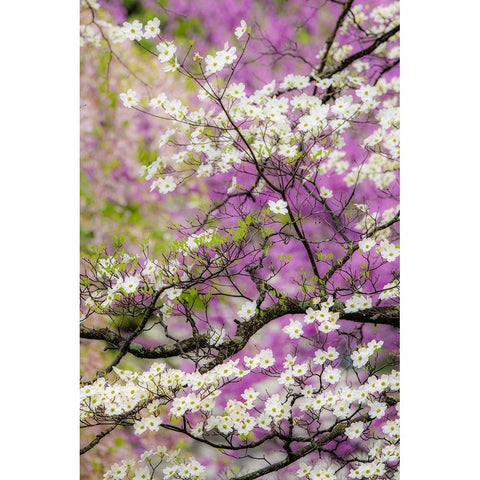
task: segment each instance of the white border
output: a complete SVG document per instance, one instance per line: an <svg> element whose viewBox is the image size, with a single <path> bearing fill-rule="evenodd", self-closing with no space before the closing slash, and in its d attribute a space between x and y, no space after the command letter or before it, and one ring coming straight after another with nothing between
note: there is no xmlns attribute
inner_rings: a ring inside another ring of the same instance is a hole
<svg viewBox="0 0 480 480"><path fill-rule="evenodd" d="M2 374L1 401L3 441L2 446L2 478L39 477L52 479L79 478L78 390L79 364L78 331L79 173L79 112L78 2L52 1L47 2L27 1L2 3L2 26L0 30L2 49L2 73L0 77L2 132L1 174L0 181L2 234L1 239L1 358Z"/></svg>
<svg viewBox="0 0 480 480"><path fill-rule="evenodd" d="M478 446L477 434L479 425L477 406L479 374L477 364L480 336L480 315L476 307L480 270L478 249L480 234L479 221L479 123L476 117L479 110L478 26L479 6L473 2L462 3L401 0L402 35L401 50L402 176L401 180L402 236L402 297L401 336L402 400L401 414L402 458L401 476L403 480L426 478L432 479L473 478Z"/></svg>

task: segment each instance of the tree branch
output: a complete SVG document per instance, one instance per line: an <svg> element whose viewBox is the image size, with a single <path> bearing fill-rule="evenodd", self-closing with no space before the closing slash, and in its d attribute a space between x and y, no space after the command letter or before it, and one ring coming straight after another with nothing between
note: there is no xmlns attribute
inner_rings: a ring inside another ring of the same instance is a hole
<svg viewBox="0 0 480 480"><path fill-rule="evenodd" d="M202 368L203 372L207 371L243 349L253 335L270 322L285 315L301 314L305 313L307 309L315 306L312 300L288 299L281 300L276 304L266 308L250 320L240 323L233 338L217 348L219 352L217 358ZM201 335L182 340L175 344L152 347L146 347L136 343L129 343L123 353L129 353L139 358L157 359L162 358L168 358L195 351L199 347L204 348L209 346L209 337L206 333ZM344 306L341 302L337 302L331 310L340 313L340 319L361 323L389 325L398 329L400 325L400 306L374 307L353 313L344 313ZM125 340L107 328L99 329L92 329L81 327L80 337L86 339L102 340L113 346L118 347L125 344Z"/></svg>
<svg viewBox="0 0 480 480"><path fill-rule="evenodd" d="M344 19L351 7L353 0L348 0L345 4L343 9L340 15L337 20L335 27L326 42L325 51L320 64L316 72L319 76L322 72L325 67L329 52L334 41L338 31L342 24Z"/></svg>
<svg viewBox="0 0 480 480"><path fill-rule="evenodd" d="M333 427L331 431L318 440L296 451L292 452L280 462L275 463L251 473L241 476L237 476L234 480L252 480L272 472L278 471L303 457L327 444L333 440L338 436L343 434L348 425L347 421L346 422L338 423ZM367 415L363 415L354 421L368 421L372 419Z"/></svg>
<svg viewBox="0 0 480 480"><path fill-rule="evenodd" d="M391 37L397 33L400 29L400 25L396 26L379 37L368 47L355 53L341 61L338 65L327 70L323 76L323 78L328 78L339 72L343 70L352 63L356 60L361 58L371 53L380 45L385 42Z"/></svg>
<svg viewBox="0 0 480 480"><path fill-rule="evenodd" d="M220 347L218 356L200 369L201 374L208 371L242 350L248 342L251 337L271 321L288 314L298 314L305 313L307 309L314 306L313 300L305 300L287 299L280 301L276 304L266 308L252 318L251 320L240 323L234 337ZM375 307L358 312L352 313L343 313L345 307L341 302L337 302L331 310L340 313L340 319L358 322L362 323L381 324L389 325L395 328L399 328L400 322L399 316L400 310L399 306Z"/></svg>
<svg viewBox="0 0 480 480"><path fill-rule="evenodd" d="M153 347L147 347L133 342L128 345L127 352L139 358L147 358L151 359L168 358L180 355L183 352L189 352L194 350L198 347L208 347L208 335L202 334L178 342L174 344L165 345ZM81 338L97 340L102 340L115 347L119 347L126 341L119 335L106 328L98 329L92 329L81 326L80 334Z"/></svg>
<svg viewBox="0 0 480 480"><path fill-rule="evenodd" d="M91 442L80 450L80 455L82 455L90 450L99 443L100 440L114 430L118 425L118 423L115 423L114 425L98 434Z"/></svg>

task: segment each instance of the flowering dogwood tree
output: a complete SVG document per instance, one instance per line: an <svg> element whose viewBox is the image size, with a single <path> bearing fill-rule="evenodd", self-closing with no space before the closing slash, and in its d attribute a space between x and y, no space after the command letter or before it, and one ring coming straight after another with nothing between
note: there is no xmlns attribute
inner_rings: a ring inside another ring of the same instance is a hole
<svg viewBox="0 0 480 480"><path fill-rule="evenodd" d="M129 20L119 26L96 20L99 4L89 0L83 4L93 20L81 29L85 44L134 42L150 56L145 58L187 85L180 97L167 89L147 89L144 96L132 87L116 93L123 107L159 123L155 153L141 168L145 189L177 209L170 226L175 236L161 245L144 244L138 249L117 241L92 248L84 259L81 280L81 338L90 345L101 345L114 355L94 374L81 377L81 426L87 432L80 454L88 455L118 432L133 445L131 458L113 462L102 473L104 479L226 479L285 478L326 479L399 478L399 374L398 370L399 288L399 230L398 179L399 159L398 64L399 14L397 2L369 6L353 0L323 2L322 9L336 16L313 58L304 60L305 74L295 71L272 77L256 88L236 78L256 31L242 17L220 45L201 51L164 33L159 18ZM201 194L202 202L188 200Z"/></svg>

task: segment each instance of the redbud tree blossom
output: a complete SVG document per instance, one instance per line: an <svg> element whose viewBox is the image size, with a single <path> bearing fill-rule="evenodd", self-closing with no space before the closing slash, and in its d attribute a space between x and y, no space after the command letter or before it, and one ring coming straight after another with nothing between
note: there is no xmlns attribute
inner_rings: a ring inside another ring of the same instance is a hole
<svg viewBox="0 0 480 480"><path fill-rule="evenodd" d="M394 479L399 475L399 122L399 13L398 2L326 1L312 7L311 2L223 2L207 1L154 5L146 0L139 14L126 15L118 3L82 1L82 95L86 105L82 115L82 273L80 278L82 362L80 405L82 473L83 478L132 479ZM190 36L175 28L178 17L204 26Z"/></svg>

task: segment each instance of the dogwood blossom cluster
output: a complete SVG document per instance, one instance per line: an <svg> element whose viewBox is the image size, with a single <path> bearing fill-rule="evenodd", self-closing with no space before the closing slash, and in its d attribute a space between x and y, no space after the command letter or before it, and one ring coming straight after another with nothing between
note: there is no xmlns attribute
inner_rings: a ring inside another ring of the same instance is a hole
<svg viewBox="0 0 480 480"><path fill-rule="evenodd" d="M109 255L102 252L97 257L94 270L95 276L85 276L82 282L84 294L82 295L84 304L88 312L94 312L115 311L116 306L125 306L141 298L149 298L153 289L163 289L160 298L164 299L162 310L166 315L173 304L172 302L181 295L182 289L174 285L182 282L181 278L185 278L185 273L179 270L177 262L167 262L149 258L140 259L138 255L119 252L114 255Z"/></svg>
<svg viewBox="0 0 480 480"><path fill-rule="evenodd" d="M358 294L354 295L345 301L345 308L344 313L351 313L367 309L372 307L372 297Z"/></svg>
<svg viewBox="0 0 480 480"><path fill-rule="evenodd" d="M323 479L336 480L337 478L335 471L338 467L334 464L328 464L324 461L320 461L313 465L310 465L300 461L299 468L296 473L298 478L313 479Z"/></svg>
<svg viewBox="0 0 480 480"><path fill-rule="evenodd" d="M103 475L104 480L120 480L124 479L135 480L139 480L155 478L160 478L152 475L161 474L163 479L182 479L201 480L206 478L206 468L193 458L185 458L179 450L169 453L164 446L159 446L157 449L145 451L138 460L132 459L125 460L120 464L113 464L107 472Z"/></svg>
<svg viewBox="0 0 480 480"><path fill-rule="evenodd" d="M248 320L254 316L256 311L256 302L247 302L242 305L241 309L237 312L237 315L241 318L245 320Z"/></svg>
<svg viewBox="0 0 480 480"><path fill-rule="evenodd" d="M337 322L340 316L339 312L335 312L330 310L333 305L333 300L331 296L329 299L317 305L318 309L308 307L303 318L304 323L308 324L315 323L318 327L318 331L319 331L325 334L338 330L340 326ZM298 339L303 333L303 328L301 322L295 319L291 319L289 324L283 328L283 332L289 335L290 339Z"/></svg>
<svg viewBox="0 0 480 480"><path fill-rule="evenodd" d="M400 295L399 290L399 282L398 280L394 280L393 282L388 283L383 287L382 291L379 296L379 299L383 300L384 299L389 299L397 297Z"/></svg>
<svg viewBox="0 0 480 480"><path fill-rule="evenodd" d="M236 48L229 46L228 42L226 42L223 50L217 51L215 55L207 55L205 58L205 71L207 75L219 72L227 65L232 65L237 58L236 52Z"/></svg>
<svg viewBox="0 0 480 480"><path fill-rule="evenodd" d="M382 240L378 248L377 247L377 251L382 257L382 258L389 262L393 262L400 254L400 249L399 245L392 244L387 240Z"/></svg>
<svg viewBox="0 0 480 480"><path fill-rule="evenodd" d="M226 436L232 433L242 440L255 429L259 432L268 432L281 428L282 422L293 416L300 429L315 419L321 423L353 418L363 414L363 420L349 422L344 434L350 439L369 437L368 426L371 419L381 419L386 416L388 405L379 400L382 393L398 391L398 374L394 371L379 377L372 375L362 384L354 388L341 385L342 370L332 364L338 360L338 353L330 346L326 361L330 363L325 368L321 362L297 364L295 357L286 358L284 366L293 379L287 382L283 373L279 378L279 384L284 386L283 393L268 394L251 387L244 390L239 399L231 399L218 412L216 405L221 394L221 388L232 381L237 381L256 369L271 369L275 362L270 351L262 351L254 357L244 359L245 368L239 368L239 360L226 362L205 374L183 372L160 363L153 364L149 370L140 374L113 367L118 380L111 382L101 378L81 389L81 420L102 416L113 418L133 412L136 419L133 426L136 434L141 435L148 431L155 432L176 418L193 418L188 422L190 434L202 439L214 433ZM177 474L179 478L204 478L205 467L192 459L183 463L176 457L172 458L161 448L154 454L160 454L166 465L163 473ZM397 418L383 422L381 429L385 436L384 445L375 457L376 464L380 469L386 463L398 460L398 449L394 446L399 434ZM129 472L140 473L133 469L135 463L120 465L113 465L103 478L125 478ZM351 478L370 478L368 470L357 469L350 473ZM308 478L315 478L318 465L305 472ZM295 415L295 403L301 412L308 412L308 417ZM319 386L317 374L320 367L322 381ZM380 349L382 343L375 343L371 348ZM293 403L287 400L295 395L298 401ZM150 456L153 452L146 452L143 457ZM171 405L166 412L162 406Z"/></svg>
<svg viewBox="0 0 480 480"><path fill-rule="evenodd" d="M184 289L195 283L194 276L191 271L198 265L199 260L198 253L199 249L205 249L212 255L211 259L215 265L215 247L227 241L229 237L220 235L213 229L208 229L203 232L186 236L174 243L176 256L166 260L146 257L142 258L135 254L119 252L114 255L108 255L102 249L103 245L100 245L95 262L92 266L94 275L86 275L82 283L84 292L83 299L84 306L91 312L102 312L114 309L116 304L123 305L133 302L142 298L150 298L154 290L161 290L160 297L164 302L161 311L167 316L173 306L175 300L180 297ZM239 317L248 320L255 314L256 302L246 302L238 312ZM223 268L223 264L219 260L218 269Z"/></svg>
<svg viewBox="0 0 480 480"><path fill-rule="evenodd" d="M147 180L159 176L152 185L152 189L158 186L161 193L170 193L184 178L180 165L194 168L198 177L210 177L228 173L239 165L262 164L267 158L278 164L293 162L299 155L302 146L301 175L308 181L318 174L334 173L343 176L348 187L371 179L380 189L386 189L397 178L399 134L398 106L392 105L392 99L398 91L398 82L395 78L388 82L381 79L374 85L370 85L362 74L369 69L367 64L363 68L322 80L306 76L288 74L281 81L274 80L247 96L244 83L229 83L225 88L217 87L205 78L201 86L198 98L206 104L197 110L189 112L180 99L169 99L165 92L160 92L148 102L153 109L161 108L173 122L169 134L170 142L183 145L183 150L172 155L164 154L145 170ZM378 124L377 130L364 139L363 146L369 153L362 165L350 166L342 149L347 143L344 137L354 125L367 120ZM226 65L234 67L237 60L236 48L227 44L214 55L205 55L202 70L207 75L220 74ZM304 92L312 87L323 89L330 88L342 88L349 83L353 85L348 93L339 96L332 102L322 102L321 97ZM157 45L161 62L171 61L177 46L166 40ZM287 214L285 199L272 199L267 204L273 213ZM137 105L136 92L131 89L121 95L125 107ZM133 22L124 28L132 30L131 35L142 35L142 24ZM331 199L335 192L325 186L321 186L319 197ZM183 63L180 68L188 75L193 75ZM249 142L249 148L245 148L244 140Z"/></svg>
<svg viewBox="0 0 480 480"><path fill-rule="evenodd" d="M333 105L322 104L318 97L300 94L280 98L271 96L265 88L248 97L244 94L244 86L238 87L233 94L231 85L225 95L235 95L228 114L220 111L223 107L219 98L222 92L215 92L213 97L208 92L211 87L205 86L205 99L211 106L189 113L180 100L169 99L163 92L149 102L155 107L161 106L165 112L175 123L169 134L171 142L186 144L185 151L170 157L162 156L144 171L147 179L164 174L152 184L152 189L158 186L161 193L170 193L183 178L179 165L193 166L199 176L209 177L227 173L236 165L262 162L267 158L274 158L279 164L290 161L298 156L298 144L303 145L304 151L310 152L304 158L302 173L307 182L315 174L333 171L338 174L347 173L349 167L340 148L345 144L341 135L349 126L350 121L368 112L371 107L364 102L354 104L352 95L338 98ZM381 188L387 188L396 177L397 165L383 165L392 156L372 152L366 164L346 174L345 180L349 186L371 178ZM287 214L286 201L280 200L269 200L268 205L273 213ZM137 104L136 92L130 90L120 95L126 107L130 107ZM321 185L320 198L329 199L334 195L331 189ZM247 150L238 143L239 136L249 140L251 148ZM315 140L325 137L330 140L326 146L319 147ZM218 132L212 143L211 133L206 134L205 125ZM275 81L268 85L272 91ZM250 125L247 129L239 124ZM173 175L180 175L177 181ZM376 180L381 177L381 184Z"/></svg>
<svg viewBox="0 0 480 480"><path fill-rule="evenodd" d="M360 368L366 365L372 355L382 347L383 341L378 342L373 340L365 346L360 346L351 354L351 358L353 362L353 366L356 368Z"/></svg>
<svg viewBox="0 0 480 480"><path fill-rule="evenodd" d="M364 253L371 250L363 250L361 245L368 247L370 244L379 254L381 250L379 244L382 240L386 240L390 243L389 239L392 231L390 227L375 231L376 226L390 222L399 214L399 206L387 209L380 213L379 211L370 211L369 205L361 204L355 208L357 208L361 214L355 228L361 231L369 232L374 231L373 235L370 235L359 241L359 247ZM395 249L399 251L399 247L394 245Z"/></svg>
<svg viewBox="0 0 480 480"><path fill-rule="evenodd" d="M94 24L82 24L80 27L80 45L81 47L88 44L96 47L100 47L105 37L114 45L116 44L123 43L126 39L124 31L122 28L107 21L99 19L97 19Z"/></svg>
<svg viewBox="0 0 480 480"><path fill-rule="evenodd" d="M141 436L176 424L176 419L183 419L185 431L195 438L213 441L218 435L248 444L252 432L258 438L274 432L281 432L286 422L293 421L299 434L310 431L317 422L325 432L343 420L343 435L351 440L362 438L372 447L367 463L351 470L349 478L370 478L374 476L364 465L369 465L376 473L390 463L398 461L398 449L396 445L399 435L397 410L385 403L386 396L393 398L399 387L399 375L396 371L378 376L374 373L355 385L341 365L343 355L330 345L327 351L317 349L314 357L298 362L297 357L290 354L283 360L283 369L276 367L278 363L271 350L262 350L253 357L245 356L241 365L240 359L227 361L202 374L197 371L188 373L179 369L169 367L164 363L155 363L146 371L139 373L114 367L114 377L109 380L103 377L81 388L81 420L85 422L90 418L132 418L134 434ZM204 478L206 469L196 459L180 460L178 454L172 457L161 448L155 452L147 452L142 456L160 455L164 474L170 474L174 478ZM267 388L261 382L239 390L238 397L223 398L222 390L231 383L244 382L250 373L266 371L277 380L276 392L272 392L273 384ZM352 355L355 369L363 365L363 357L367 358L382 349L382 341L373 340L365 346L360 346ZM318 473L333 475L337 467L320 462L311 467L301 463L300 477L319 478ZM105 474L105 478L131 478L130 474L138 474L133 460L131 464L115 465ZM372 421L379 421L383 439L376 441L371 428Z"/></svg>
<svg viewBox="0 0 480 480"><path fill-rule="evenodd" d="M289 204L283 200L279 200L275 202L271 200L268 201L269 208L273 213L286 214L288 213L287 205Z"/></svg>

